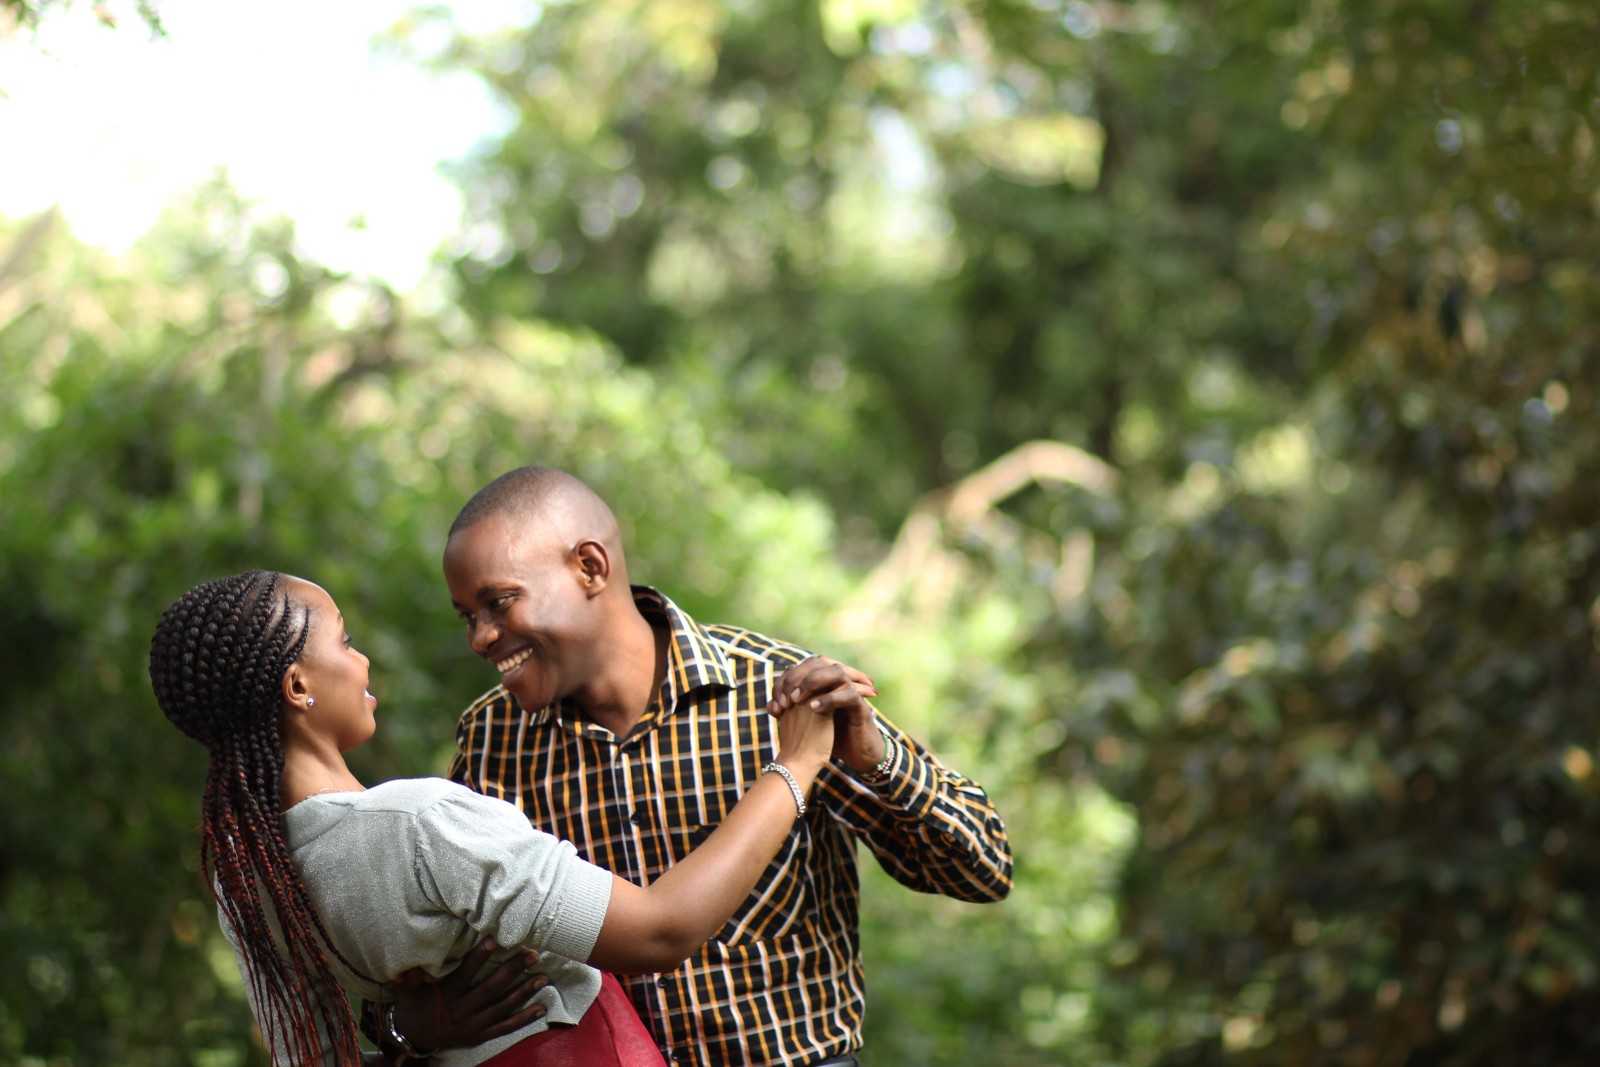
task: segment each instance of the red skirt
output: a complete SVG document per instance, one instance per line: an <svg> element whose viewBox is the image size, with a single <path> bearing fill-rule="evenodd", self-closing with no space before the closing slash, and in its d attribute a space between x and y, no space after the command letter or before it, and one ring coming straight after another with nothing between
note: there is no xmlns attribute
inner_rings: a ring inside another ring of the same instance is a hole
<svg viewBox="0 0 1600 1067"><path fill-rule="evenodd" d="M618 980L611 973L604 973L598 997L575 1026L557 1025L521 1041L485 1062L481 1067L666 1067L654 1039L642 1022Z"/></svg>

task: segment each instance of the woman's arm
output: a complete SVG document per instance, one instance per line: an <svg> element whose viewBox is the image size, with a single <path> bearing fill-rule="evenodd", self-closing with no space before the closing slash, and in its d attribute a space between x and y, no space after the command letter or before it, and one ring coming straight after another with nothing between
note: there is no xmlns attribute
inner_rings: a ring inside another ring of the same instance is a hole
<svg viewBox="0 0 1600 1067"><path fill-rule="evenodd" d="M788 784L775 772L769 772L743 797L715 833L647 888L613 875L612 896L598 940L587 962L602 969L621 973L662 971L677 966L722 927L746 898L791 831L798 811ZM816 772L804 773L787 763L804 793L808 794Z"/></svg>
<svg viewBox="0 0 1600 1067"><path fill-rule="evenodd" d="M653 972L676 967L721 928L742 904L792 831L798 813L794 793L781 773L769 771L740 799L721 825L697 848L646 888L614 876L611 899L600 934L587 962L617 972ZM788 769L803 795L809 795L814 780L834 747L834 717L863 701L862 693L848 676L834 687L815 692L807 703L786 710L780 718L778 763Z"/></svg>

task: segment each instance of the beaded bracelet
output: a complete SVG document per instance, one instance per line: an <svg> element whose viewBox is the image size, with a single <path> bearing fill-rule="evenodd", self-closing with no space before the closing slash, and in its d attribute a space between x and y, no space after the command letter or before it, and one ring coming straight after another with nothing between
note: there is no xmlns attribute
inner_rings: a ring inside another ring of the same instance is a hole
<svg viewBox="0 0 1600 1067"><path fill-rule="evenodd" d="M762 773L773 772L778 773L787 783L797 807L797 816L803 816L807 809L804 794L795 778L788 768L774 761L768 763L761 768Z"/></svg>
<svg viewBox="0 0 1600 1067"><path fill-rule="evenodd" d="M900 752L898 748L880 724L878 730L884 742L885 750L884 756L871 770L858 772L859 779L870 785L880 785L888 781L897 765Z"/></svg>

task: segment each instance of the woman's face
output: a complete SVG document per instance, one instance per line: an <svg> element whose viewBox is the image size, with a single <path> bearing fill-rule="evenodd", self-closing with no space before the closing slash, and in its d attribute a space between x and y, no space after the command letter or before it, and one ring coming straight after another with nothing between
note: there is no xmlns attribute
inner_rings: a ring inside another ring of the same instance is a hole
<svg viewBox="0 0 1600 1067"><path fill-rule="evenodd" d="M288 577L283 585L286 592L310 610L309 633L297 664L305 691L315 702L308 710L307 724L334 742L340 752L346 752L369 740L376 730L375 711L377 700L369 691L369 659L352 645L339 609L329 594L319 586L299 578Z"/></svg>

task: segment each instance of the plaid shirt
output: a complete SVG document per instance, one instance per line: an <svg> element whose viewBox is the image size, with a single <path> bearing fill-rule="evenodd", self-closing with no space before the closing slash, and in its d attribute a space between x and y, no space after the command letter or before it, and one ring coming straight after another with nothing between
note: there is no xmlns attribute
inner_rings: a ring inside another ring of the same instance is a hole
<svg viewBox="0 0 1600 1067"><path fill-rule="evenodd" d="M894 878L914 889L976 902L1000 900L1011 890L1012 861L1003 823L980 786L946 767L881 716L879 721L902 755L893 780L871 788L836 764L823 768L807 810L743 906L712 940L674 971L623 979L669 1063L711 1066L805 1064L860 1048L865 995L858 937L859 884L854 843L862 839ZM777 752L777 729L765 707L777 678L809 653L743 629L697 624L656 590L634 586L635 598L647 619L670 630L669 665L659 699L625 740L559 703L528 713L500 686L491 690L464 711L450 778L520 806L534 826L574 843L585 858L637 884L648 885L712 833Z"/></svg>

